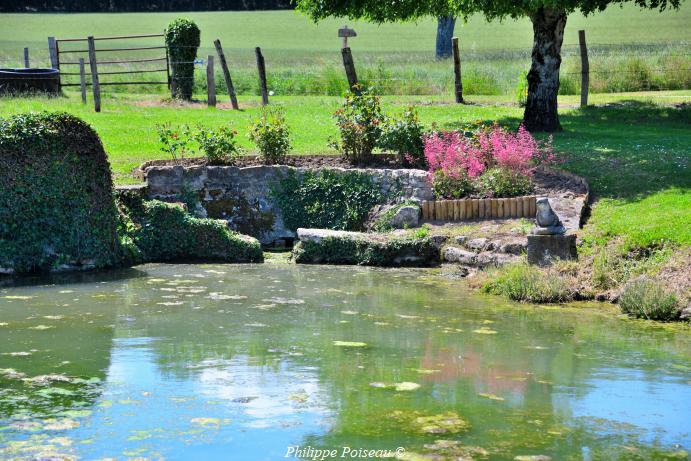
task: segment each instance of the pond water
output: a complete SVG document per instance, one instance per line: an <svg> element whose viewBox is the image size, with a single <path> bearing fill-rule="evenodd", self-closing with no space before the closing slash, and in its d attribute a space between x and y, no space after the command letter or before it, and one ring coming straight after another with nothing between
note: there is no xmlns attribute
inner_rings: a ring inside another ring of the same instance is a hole
<svg viewBox="0 0 691 461"><path fill-rule="evenodd" d="M512 459L521 455L548 455L554 460L682 459L691 446L691 347L690 334L627 320L595 310L523 306L472 293L439 270L391 270L345 267L297 266L277 261L259 265L147 265L127 270L0 288L0 459L120 459L271 460L300 457L311 460L318 449L338 450L336 460L369 455L359 449L379 449L403 459L427 459L428 452L449 459Z"/></svg>

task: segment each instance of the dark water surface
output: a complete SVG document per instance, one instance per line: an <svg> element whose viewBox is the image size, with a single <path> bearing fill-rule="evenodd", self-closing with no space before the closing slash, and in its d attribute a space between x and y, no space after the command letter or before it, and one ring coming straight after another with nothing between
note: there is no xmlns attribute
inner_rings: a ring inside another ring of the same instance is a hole
<svg viewBox="0 0 691 461"><path fill-rule="evenodd" d="M553 460L682 459L691 446L691 335L689 331L660 328L589 309L536 308L470 293L463 285L432 270L385 270L345 267L299 266L273 261L263 265L151 265L79 280L68 278L59 282L0 288L0 459L56 459L279 460L299 446L308 460L316 449L352 450L343 459L353 459L358 449L390 450L401 459L510 459L522 455L549 455ZM441 458L421 457L432 452Z"/></svg>

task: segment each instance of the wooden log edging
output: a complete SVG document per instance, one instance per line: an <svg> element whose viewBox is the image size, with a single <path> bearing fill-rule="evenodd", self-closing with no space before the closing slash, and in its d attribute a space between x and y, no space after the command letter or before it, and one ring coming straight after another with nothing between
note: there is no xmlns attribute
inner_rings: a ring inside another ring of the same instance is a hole
<svg viewBox="0 0 691 461"><path fill-rule="evenodd" d="M460 221L486 219L533 218L536 213L536 203L537 195L508 198L467 199L423 201L421 206L423 219L433 221Z"/></svg>

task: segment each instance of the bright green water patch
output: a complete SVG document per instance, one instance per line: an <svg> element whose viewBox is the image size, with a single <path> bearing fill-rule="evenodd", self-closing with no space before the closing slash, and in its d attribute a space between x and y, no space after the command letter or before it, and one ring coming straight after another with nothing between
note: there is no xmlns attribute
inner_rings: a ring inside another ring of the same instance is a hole
<svg viewBox="0 0 691 461"><path fill-rule="evenodd" d="M347 448L350 454L376 450L406 459L483 459L512 460L518 456L550 456L553 460L684 459L691 446L688 417L691 412L691 336L688 329L663 329L587 308L555 309L512 304L496 298L475 295L437 270L384 270L348 267L297 266L277 260L263 265L149 265L130 270L83 277L34 281L24 286L0 287L0 459L85 459L143 457L151 459L268 460L314 456L315 450L336 450L338 459Z"/></svg>

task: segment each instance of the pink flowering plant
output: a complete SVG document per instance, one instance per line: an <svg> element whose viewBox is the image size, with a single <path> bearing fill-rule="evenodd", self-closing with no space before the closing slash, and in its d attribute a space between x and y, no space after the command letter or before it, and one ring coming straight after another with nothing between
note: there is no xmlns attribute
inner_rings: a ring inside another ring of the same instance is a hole
<svg viewBox="0 0 691 461"><path fill-rule="evenodd" d="M489 127L483 126L473 132L435 132L426 137L424 152L432 178L436 195L441 198L458 198L475 194L498 197L504 197L521 195L531 192L532 186L530 178L535 167L540 164L552 161L551 138L542 146L522 125L515 134L495 124Z"/></svg>

